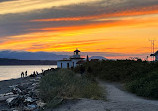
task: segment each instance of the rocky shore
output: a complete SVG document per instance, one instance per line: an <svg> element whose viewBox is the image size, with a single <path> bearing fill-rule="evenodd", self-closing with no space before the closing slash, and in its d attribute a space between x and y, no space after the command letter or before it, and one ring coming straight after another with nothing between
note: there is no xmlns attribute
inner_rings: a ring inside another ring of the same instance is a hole
<svg viewBox="0 0 158 111"><path fill-rule="evenodd" d="M8 80L2 81L0 81L0 110L3 111L37 111L41 109L46 104L42 102L39 97L39 91L38 89L39 83L41 76L39 75L40 76L30 77L21 78Z"/></svg>

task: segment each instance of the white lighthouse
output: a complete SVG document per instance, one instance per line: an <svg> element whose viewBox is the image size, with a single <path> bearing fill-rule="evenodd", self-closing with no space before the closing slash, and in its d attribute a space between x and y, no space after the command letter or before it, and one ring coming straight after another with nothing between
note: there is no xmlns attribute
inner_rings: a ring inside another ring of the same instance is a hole
<svg viewBox="0 0 158 111"><path fill-rule="evenodd" d="M80 57L80 52L77 48L74 52L74 54L72 57L71 55L69 59L65 59L57 61L57 68L73 68L80 64L84 62L83 59L85 59Z"/></svg>

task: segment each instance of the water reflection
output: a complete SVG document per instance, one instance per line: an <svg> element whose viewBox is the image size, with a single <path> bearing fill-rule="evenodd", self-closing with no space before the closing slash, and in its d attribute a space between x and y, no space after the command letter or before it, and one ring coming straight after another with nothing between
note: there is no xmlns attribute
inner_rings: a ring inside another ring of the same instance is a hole
<svg viewBox="0 0 158 111"><path fill-rule="evenodd" d="M0 66L0 80L5 80L14 78L18 78L21 77L21 72L23 72L27 71L28 76L29 75L33 73L35 71L39 72L40 74L42 71L42 69L45 70L52 68L56 68L58 66L54 65L29 65L23 66L25 65L21 66Z"/></svg>

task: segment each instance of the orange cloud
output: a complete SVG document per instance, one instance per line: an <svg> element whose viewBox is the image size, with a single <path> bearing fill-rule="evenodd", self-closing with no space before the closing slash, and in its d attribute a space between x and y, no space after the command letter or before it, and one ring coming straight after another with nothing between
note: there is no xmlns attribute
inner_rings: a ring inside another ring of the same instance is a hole
<svg viewBox="0 0 158 111"><path fill-rule="evenodd" d="M78 30L93 29L101 28L112 27L127 26L131 26L129 25L133 26L144 25L144 23L146 23L150 22L151 23L149 24L154 23L158 21L157 19L149 19L151 20L145 19L130 19L128 20L112 20L99 22L87 24L86 25L70 26L60 27L44 28L39 29L37 30L48 31L54 31L55 29L55 33L57 31L64 31L62 32L67 31L73 31Z"/></svg>
<svg viewBox="0 0 158 111"><path fill-rule="evenodd" d="M39 19L31 20L31 22L43 22L58 21L75 21L88 20L102 18L116 17L127 16L135 16L140 15L153 14L157 14L158 12L158 5L153 5L155 6L140 7L133 9L126 10L122 11L119 10L115 12L109 12L97 15L87 16L70 17L61 18L57 18L43 19Z"/></svg>

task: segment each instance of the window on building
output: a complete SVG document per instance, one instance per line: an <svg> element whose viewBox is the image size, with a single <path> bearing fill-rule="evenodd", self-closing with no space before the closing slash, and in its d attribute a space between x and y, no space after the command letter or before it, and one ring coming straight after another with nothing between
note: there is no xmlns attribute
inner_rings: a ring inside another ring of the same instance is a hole
<svg viewBox="0 0 158 111"><path fill-rule="evenodd" d="M74 66L74 61L73 63L73 68Z"/></svg>
<svg viewBox="0 0 158 111"><path fill-rule="evenodd" d="M69 68L69 63L67 63L67 68Z"/></svg>
<svg viewBox="0 0 158 111"><path fill-rule="evenodd" d="M62 62L61 64L61 69L62 67Z"/></svg>

